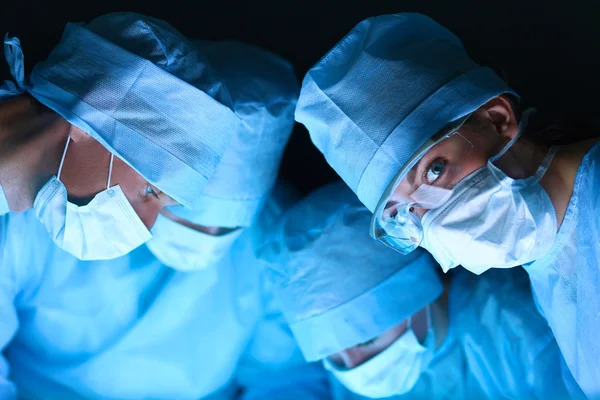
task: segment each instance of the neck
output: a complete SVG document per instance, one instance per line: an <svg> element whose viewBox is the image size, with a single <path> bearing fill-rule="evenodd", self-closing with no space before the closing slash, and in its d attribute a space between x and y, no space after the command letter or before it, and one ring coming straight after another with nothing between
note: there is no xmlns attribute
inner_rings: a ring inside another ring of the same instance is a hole
<svg viewBox="0 0 600 400"><path fill-rule="evenodd" d="M16 212L21 212L32 208L35 197L43 185L57 172L60 159L68 134L70 124L55 112L40 105L28 95L21 95L0 102L0 184L3 188L11 211Z"/></svg>
<svg viewBox="0 0 600 400"><path fill-rule="evenodd" d="M561 147L550 165L546 174L540 181L541 186L545 189L555 209L557 220L557 228L560 228L565 216L572 194L578 170L585 155L599 139L592 139Z"/></svg>
<svg viewBox="0 0 600 400"><path fill-rule="evenodd" d="M523 179L534 175L548 152L548 148L534 143L527 138L521 137L505 154L497 160L494 164L510 177L514 179Z"/></svg>
<svg viewBox="0 0 600 400"><path fill-rule="evenodd" d="M195 224L189 221L179 217L168 210L163 208L161 212L163 215L172 220L187 227L212 236L221 236L232 232L240 228L211 227Z"/></svg>

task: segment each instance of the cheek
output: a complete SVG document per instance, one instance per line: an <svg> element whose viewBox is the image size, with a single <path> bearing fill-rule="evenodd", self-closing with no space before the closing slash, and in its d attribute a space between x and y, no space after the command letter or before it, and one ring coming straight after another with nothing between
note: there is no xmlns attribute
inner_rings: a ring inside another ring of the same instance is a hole
<svg viewBox="0 0 600 400"><path fill-rule="evenodd" d="M145 179L123 161L115 157L113 162L113 166L110 184L111 186L120 185L125 194L134 193L139 196L146 183Z"/></svg>
<svg viewBox="0 0 600 400"><path fill-rule="evenodd" d="M84 143L71 142L66 154L60 178L67 189L69 200L79 205L87 204L96 194L106 189L109 167L110 153L95 141L91 142L88 141Z"/></svg>
<svg viewBox="0 0 600 400"><path fill-rule="evenodd" d="M113 170L111 180L111 186L119 185L133 208L144 224L149 230L154 224L161 206L161 202L152 196L144 195L144 191L147 184L146 180L125 163L116 157L113 164Z"/></svg>
<svg viewBox="0 0 600 400"><path fill-rule="evenodd" d="M347 349L339 353L345 367L351 369L356 367L366 362L377 355L381 351L371 346L356 346Z"/></svg>
<svg viewBox="0 0 600 400"><path fill-rule="evenodd" d="M391 195L389 200L399 201L405 203L411 202L410 196L414 191L413 186L407 181L409 180L405 178L399 183L397 187Z"/></svg>
<svg viewBox="0 0 600 400"><path fill-rule="evenodd" d="M133 208L144 224L146 228L150 230L154 224L156 220L161 207L161 203L157 200L139 201L132 201L128 198Z"/></svg>
<svg viewBox="0 0 600 400"><path fill-rule="evenodd" d="M489 158L486 153L480 152L476 152L474 149L465 160L462 165L462 169L460 174L460 178L459 182L464 178L479 169L486 165Z"/></svg>
<svg viewBox="0 0 600 400"><path fill-rule="evenodd" d="M470 151L466 157L464 157L464 161L462 164L461 179L467 176L486 165L490 157L492 157L500 149L496 149L502 142L498 140L497 134L493 130L481 128L477 132L471 131L466 131L463 136L467 138L473 145Z"/></svg>

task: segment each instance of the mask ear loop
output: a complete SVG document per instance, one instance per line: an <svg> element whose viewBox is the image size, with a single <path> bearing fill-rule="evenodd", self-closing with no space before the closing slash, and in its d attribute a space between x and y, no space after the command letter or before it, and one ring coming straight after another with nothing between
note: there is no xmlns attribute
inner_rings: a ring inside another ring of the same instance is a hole
<svg viewBox="0 0 600 400"><path fill-rule="evenodd" d="M65 147L63 151L57 174L57 179L60 180L60 176L62 171L63 166L67 150L69 146L70 139L70 135L68 135Z"/></svg>
<svg viewBox="0 0 600 400"><path fill-rule="evenodd" d="M558 150L558 147L554 146L552 146L548 151L548 152L544 159L538 168L534 176L537 182L538 181L542 179L542 178L546 173L552 161Z"/></svg>
<svg viewBox="0 0 600 400"><path fill-rule="evenodd" d="M535 114L536 109L530 108L523 112L521 119L518 125L518 131L517 135L508 142L499 153L489 159L490 162L493 163L496 161L506 153L523 134L528 124L529 119L531 115Z"/></svg>
<svg viewBox="0 0 600 400"><path fill-rule="evenodd" d="M426 307L427 325L428 323L427 332L427 336L425 340L426 346L433 346L433 348L436 348L436 340L437 342L436 336L437 336L433 325L433 321L431 309L431 305L427 305Z"/></svg>
<svg viewBox="0 0 600 400"><path fill-rule="evenodd" d="M431 312L431 307L432 306L428 305L426 307L426 315L428 327L427 326L428 331L431 327L432 329L433 324Z"/></svg>
<svg viewBox="0 0 600 400"><path fill-rule="evenodd" d="M112 174L113 166L114 155L115 154L111 153L108 176L107 185L107 191L110 187L110 183Z"/></svg>

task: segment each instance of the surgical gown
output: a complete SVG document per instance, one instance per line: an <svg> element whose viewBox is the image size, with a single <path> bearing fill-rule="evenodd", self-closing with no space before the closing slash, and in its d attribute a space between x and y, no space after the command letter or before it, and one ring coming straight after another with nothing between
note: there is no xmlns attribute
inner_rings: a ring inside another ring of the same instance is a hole
<svg viewBox="0 0 600 400"><path fill-rule="evenodd" d="M4 350L5 358L0 359L0 399L14 398L16 385L20 397L63 399L82 398L132 399L136 398L195 399L207 397L263 399L268 398L327 398L327 387L320 367L305 363L264 282L262 265L253 257L254 241L252 228L245 232L235 244L232 253L214 268L193 272L179 272L164 266L143 246L124 257L106 261L80 261L54 246L33 214L28 213L3 215L0 226L11 231L11 235L0 235L2 254L0 277L0 345ZM31 242L23 243L23 238L30 238Z"/></svg>
<svg viewBox="0 0 600 400"><path fill-rule="evenodd" d="M521 269L508 270L491 270L480 276L461 270L452 271L449 293L449 324L447 334L426 371L422 373L414 388L408 393L390 398L395 400L414 399L516 399L561 400L571 398L561 374L559 349L546 322L536 310L532 297L527 276ZM337 400L365 399L348 391L331 377L334 396Z"/></svg>
<svg viewBox="0 0 600 400"><path fill-rule="evenodd" d="M115 260L86 262L77 260L55 246L32 213L10 214L0 217L0 345L3 352L0 361L0 399L13 398L17 389L20 397L63 399L91 398L116 399L158 398L165 399L322 399L330 396L326 377L320 365L305 363L280 313L263 273L263 264L253 254L269 227L295 196L269 198L257 222L239 237L228 256L209 269L190 272L180 272L162 265L145 246ZM272 87L253 90L254 76L276 79L277 69L262 52L237 42L206 43L206 51L232 97L236 112L253 128L281 126L275 122L254 118L254 110L261 102L280 101L282 92L290 93L290 102L281 102L278 109L292 116L296 87ZM246 69L237 61L241 55L253 58L252 68ZM271 113L274 119L282 114Z"/></svg>
<svg viewBox="0 0 600 400"><path fill-rule="evenodd" d="M578 171L572 195L563 221L551 250L545 257L525 266L530 278L536 302L541 312L547 319L566 362L575 379L588 398L600 398L600 143L597 143L585 156Z"/></svg>

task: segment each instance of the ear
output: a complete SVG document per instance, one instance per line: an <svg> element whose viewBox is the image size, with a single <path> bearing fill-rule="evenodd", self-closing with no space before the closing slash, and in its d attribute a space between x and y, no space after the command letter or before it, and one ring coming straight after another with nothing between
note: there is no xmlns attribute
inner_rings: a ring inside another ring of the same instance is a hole
<svg viewBox="0 0 600 400"><path fill-rule="evenodd" d="M507 141L512 139L518 134L518 122L510 100L506 96L502 95L491 100L480 108L478 111L479 115L495 127L498 134L507 139Z"/></svg>
<svg viewBox="0 0 600 400"><path fill-rule="evenodd" d="M70 137L73 142L83 142L90 139L95 140L88 134L84 131L74 125L70 125L69 133Z"/></svg>

